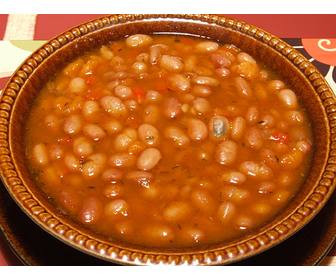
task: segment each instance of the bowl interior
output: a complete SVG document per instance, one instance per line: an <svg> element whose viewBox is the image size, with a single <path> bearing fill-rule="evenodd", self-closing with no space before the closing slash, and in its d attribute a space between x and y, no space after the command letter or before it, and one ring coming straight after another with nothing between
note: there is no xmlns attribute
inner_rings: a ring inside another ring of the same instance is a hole
<svg viewBox="0 0 336 280"><path fill-rule="evenodd" d="M85 51L93 49L105 43L123 38L128 35L138 33L163 33L186 34L205 37L224 43L232 43L253 56L280 75L283 80L296 92L300 101L307 110L312 127L314 143L314 152L311 167L303 185L298 193L280 214L262 228L256 230L260 233L286 217L301 204L303 199L311 192L321 174L327 159L327 149L329 142L328 128L324 108L317 94L305 76L284 56L266 44L238 31L220 26L199 21L181 20L164 20L159 18L142 21L137 21L109 26L74 40L60 48L42 62L22 88L18 96L11 116L10 133L10 146L14 161L20 173L20 177L36 199L52 213L63 219L65 223L94 238L107 242L103 237L89 231L57 211L53 205L34 183L34 179L29 172L25 158L25 146L21 143L25 133L25 122L29 113L31 105L46 81L59 69L72 59L80 55ZM183 249L174 248L164 249L146 248L146 251L157 252L185 252L202 251L228 245L230 244L214 244L197 248ZM135 250L144 248L135 245L118 242L118 246ZM243 241L247 237L245 236L231 242Z"/></svg>

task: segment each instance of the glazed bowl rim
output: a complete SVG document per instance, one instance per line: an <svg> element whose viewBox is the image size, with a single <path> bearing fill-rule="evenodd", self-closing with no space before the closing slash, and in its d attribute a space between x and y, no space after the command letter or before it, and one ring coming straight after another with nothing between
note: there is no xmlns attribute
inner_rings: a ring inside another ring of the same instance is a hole
<svg viewBox="0 0 336 280"><path fill-rule="evenodd" d="M246 258L264 251L280 243L296 232L311 220L324 206L335 188L333 181L336 168L331 161L323 166L323 176L316 179L316 186L295 210L284 219L280 221L267 230L247 238L243 242L207 251L171 253L167 252L162 253L158 252L125 248L94 237L70 225L54 213L45 208L22 181L20 177L20 170L12 157L11 147L10 122L16 98L26 81L30 79L34 71L44 61L56 51L80 37L102 30L112 25L145 21L164 21L201 22L205 24L214 24L253 38L267 45L290 61L306 78L318 94L328 118L328 158L332 157L333 132L330 128L334 117L332 114L327 114L327 108L335 104L335 98L330 87L315 67L297 51L280 39L261 29L249 24L222 16L204 15L168 15L116 15L106 16L93 20L70 29L48 41L25 60L12 76L3 91L0 102L0 145L0 164L1 178L10 195L23 211L40 227L65 243L79 250L105 260L126 264L199 264L204 265L229 263ZM330 178L330 172L334 175Z"/></svg>

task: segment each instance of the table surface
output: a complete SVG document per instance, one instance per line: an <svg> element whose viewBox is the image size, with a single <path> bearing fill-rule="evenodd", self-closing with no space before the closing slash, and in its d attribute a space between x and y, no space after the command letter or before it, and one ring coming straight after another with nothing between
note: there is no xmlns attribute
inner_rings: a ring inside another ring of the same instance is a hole
<svg viewBox="0 0 336 280"><path fill-rule="evenodd" d="M295 48L299 49L322 73L336 94L336 42L334 26L336 26L336 15L228 15L231 17L246 21L264 29L278 36L283 38ZM91 19L97 18L102 15L38 15L34 14L16 15L9 15L1 14L0 19L0 91L4 86L10 76L27 56L28 56L46 41L67 29ZM16 265L21 264L11 251L5 240L0 237L0 265ZM323 262L324 265L336 265L336 243Z"/></svg>

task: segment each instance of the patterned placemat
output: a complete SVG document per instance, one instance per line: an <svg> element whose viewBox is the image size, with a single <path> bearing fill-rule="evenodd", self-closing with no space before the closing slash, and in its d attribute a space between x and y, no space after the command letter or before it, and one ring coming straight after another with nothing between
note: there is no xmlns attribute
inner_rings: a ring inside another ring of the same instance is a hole
<svg viewBox="0 0 336 280"><path fill-rule="evenodd" d="M331 37L334 31L334 26L336 26L336 15L322 15L324 16L310 15L301 16L295 15L231 15L229 16L248 21L261 27L279 36L283 37L285 41L297 49L311 62L316 66L325 77L333 90L336 94L336 38L319 38L322 37ZM86 21L97 17L98 15L25 15L15 14L17 15L0 15L0 92L11 75L22 62L27 57L49 39L61 32L71 27ZM4 240L0 238L0 265L14 265L19 263L15 256L9 252ZM336 244L322 263L325 265L336 265ZM274 22L282 23L282 25L274 24ZM314 24L316 20L321 24ZM301 37L299 38L288 38L290 37ZM272 25L268 25L271 21Z"/></svg>

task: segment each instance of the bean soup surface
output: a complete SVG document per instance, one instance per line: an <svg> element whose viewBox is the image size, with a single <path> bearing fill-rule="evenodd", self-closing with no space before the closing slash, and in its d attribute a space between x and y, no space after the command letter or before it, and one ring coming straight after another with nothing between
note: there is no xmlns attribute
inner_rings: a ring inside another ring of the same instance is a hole
<svg viewBox="0 0 336 280"><path fill-rule="evenodd" d="M307 173L311 156L312 140L310 124L304 109L299 103L295 93L275 74L248 54L234 46L186 36L158 35L152 36L137 34L86 53L70 63L53 77L42 90L32 108L26 130L26 155L31 171L37 183L59 209L76 221L113 240L121 240L144 246L167 247L183 247L216 243L231 240L256 230L275 217L297 192Z"/></svg>

